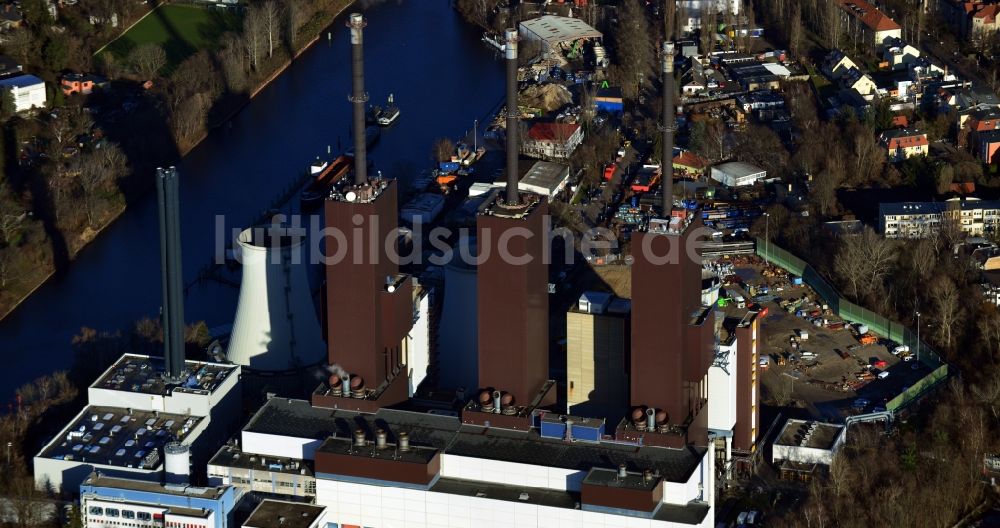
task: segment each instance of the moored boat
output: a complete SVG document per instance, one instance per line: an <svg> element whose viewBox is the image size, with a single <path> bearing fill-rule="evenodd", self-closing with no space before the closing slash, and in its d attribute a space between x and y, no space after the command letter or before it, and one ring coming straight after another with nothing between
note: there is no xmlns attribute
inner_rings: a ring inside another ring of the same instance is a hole
<svg viewBox="0 0 1000 528"><path fill-rule="evenodd" d="M316 161L310 167L310 172L314 177L311 183L302 192L300 196L301 208L303 212L314 210L319 206L328 194L330 189L351 170L353 163L353 156L341 155L331 163Z"/></svg>
<svg viewBox="0 0 1000 528"><path fill-rule="evenodd" d="M401 112L397 105L394 102L394 98L391 93L388 98L387 105L381 112L377 119L378 124L381 126L391 126L399 117Z"/></svg>

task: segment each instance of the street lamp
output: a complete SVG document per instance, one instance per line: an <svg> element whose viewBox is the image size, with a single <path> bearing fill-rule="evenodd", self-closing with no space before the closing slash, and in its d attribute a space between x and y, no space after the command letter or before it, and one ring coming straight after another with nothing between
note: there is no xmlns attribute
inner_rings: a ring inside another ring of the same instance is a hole
<svg viewBox="0 0 1000 528"><path fill-rule="evenodd" d="M769 246L769 217L771 216L766 212L762 214L766 217L765 232L765 255L770 257Z"/></svg>
<svg viewBox="0 0 1000 528"><path fill-rule="evenodd" d="M921 350L920 331L921 327L920 320L921 314L918 310L915 313L917 320L917 332L916 355L916 359L919 365L920 359L920 348Z"/></svg>

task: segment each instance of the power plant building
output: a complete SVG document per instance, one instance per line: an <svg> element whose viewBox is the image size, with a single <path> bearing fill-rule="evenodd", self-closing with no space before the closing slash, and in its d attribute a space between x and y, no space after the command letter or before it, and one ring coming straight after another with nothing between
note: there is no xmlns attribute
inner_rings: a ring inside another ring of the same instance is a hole
<svg viewBox="0 0 1000 528"><path fill-rule="evenodd" d="M92 473L80 486L81 511L84 528L104 528L110 526L156 526L194 528L231 528L235 526L233 516L238 498L235 488L230 486L198 487L181 484L165 484L132 479L111 477L98 473Z"/></svg>
<svg viewBox="0 0 1000 528"><path fill-rule="evenodd" d="M260 409L242 433L243 455L278 460L296 459L315 468L316 504L327 508L326 522L362 526L548 526L566 520L578 525L621 526L626 515L630 525L654 527L713 526L714 459L705 448L671 449L606 442L591 434L604 422L583 420L557 429L542 425L550 415L539 411L530 418L537 425L528 431L467 425L458 417L383 408L374 413L316 408L305 401L272 398Z"/></svg>
<svg viewBox="0 0 1000 528"><path fill-rule="evenodd" d="M568 412L573 415L603 417L620 417L628 402L628 366L627 361L630 303L627 299L620 299L609 293L599 292L585 292L574 307L566 313L567 337L567 376L566 383Z"/></svg>
<svg viewBox="0 0 1000 528"><path fill-rule="evenodd" d="M167 444L175 440L190 448L193 467L203 469L208 459L238 426L241 412L240 366L192 361L185 361L184 381L176 385L163 382L164 363L161 358L126 354L107 370L88 390L88 405L34 457L35 485L73 494L92 471L100 471L103 475L160 482L165 478Z"/></svg>

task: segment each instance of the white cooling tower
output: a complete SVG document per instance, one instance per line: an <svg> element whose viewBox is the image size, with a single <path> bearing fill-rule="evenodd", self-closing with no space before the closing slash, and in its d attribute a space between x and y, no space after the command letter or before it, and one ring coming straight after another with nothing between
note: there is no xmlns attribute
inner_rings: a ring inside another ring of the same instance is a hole
<svg viewBox="0 0 1000 528"><path fill-rule="evenodd" d="M478 387L478 337L477 270L475 265L462 259L461 254L476 255L475 238L461 238L459 245L466 244L467 249L460 252L458 245L446 256L444 294L439 332L439 387L449 389L456 389L463 387L470 391Z"/></svg>
<svg viewBox="0 0 1000 528"><path fill-rule="evenodd" d="M308 260L303 249L304 232L278 226L268 226L244 230L237 239L236 254L244 267L237 310L227 354L230 361L256 371L282 371L319 364L326 358L326 349L310 292L307 275Z"/></svg>

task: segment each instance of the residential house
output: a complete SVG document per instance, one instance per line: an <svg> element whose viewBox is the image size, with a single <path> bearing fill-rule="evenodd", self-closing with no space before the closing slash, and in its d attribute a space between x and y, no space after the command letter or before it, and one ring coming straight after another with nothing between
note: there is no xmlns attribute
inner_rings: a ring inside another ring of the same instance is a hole
<svg viewBox="0 0 1000 528"><path fill-rule="evenodd" d="M857 64L849 57L839 49L835 49L828 53L821 67L822 72L831 80L837 80L849 71L853 69L859 69Z"/></svg>
<svg viewBox="0 0 1000 528"><path fill-rule="evenodd" d="M997 22L1000 14L1000 5L981 5L980 3L971 15L971 22L969 34L968 36L974 39L982 39L993 33L996 33L999 27Z"/></svg>
<svg viewBox="0 0 1000 528"><path fill-rule="evenodd" d="M46 105L46 91L44 81L32 75L21 75L2 79L0 79L0 89L9 91L12 95L16 113L35 108L44 108Z"/></svg>
<svg viewBox="0 0 1000 528"><path fill-rule="evenodd" d="M1000 163L1000 130L993 130L977 133L977 138L976 143L978 147L976 150L977 156L982 162L991 165Z"/></svg>
<svg viewBox="0 0 1000 528"><path fill-rule="evenodd" d="M891 39L886 45L883 55L883 60L888 63L890 68L894 70L901 70L906 69L921 56L920 51L915 47L899 39Z"/></svg>
<svg viewBox="0 0 1000 528"><path fill-rule="evenodd" d="M924 238L936 236L944 225L950 225L960 232L971 237L1000 233L1000 201L966 197L949 199L943 202L919 202L885 203L879 205L879 228L886 238Z"/></svg>
<svg viewBox="0 0 1000 528"><path fill-rule="evenodd" d="M900 203L880 203L878 216L879 230L886 238L925 238L936 236L940 229L944 204L937 202L904 202Z"/></svg>
<svg viewBox="0 0 1000 528"><path fill-rule="evenodd" d="M100 76L92 74L70 73L62 76L60 80L61 88L64 94L68 96L77 93L86 95L91 93L96 88L101 88L107 84L107 80Z"/></svg>
<svg viewBox="0 0 1000 528"><path fill-rule="evenodd" d="M522 153L529 156L540 158L550 158L567 159L583 141L583 129L579 124L571 123L535 123L528 131L527 137L523 142L521 148Z"/></svg>
<svg viewBox="0 0 1000 528"><path fill-rule="evenodd" d="M710 161L689 150L684 150L673 158L672 165L676 175L683 177L694 179L699 179L710 165Z"/></svg>
<svg viewBox="0 0 1000 528"><path fill-rule="evenodd" d="M20 26L23 20L23 16L18 6L13 3L6 3L0 6L0 31L8 31Z"/></svg>
<svg viewBox="0 0 1000 528"><path fill-rule="evenodd" d="M704 67L698 58L692 58L690 61L690 67L683 74L681 80L681 93L685 96L694 96L706 90L708 84L704 74Z"/></svg>
<svg viewBox="0 0 1000 528"><path fill-rule="evenodd" d="M981 104L965 110L958 113L957 124L957 142L959 147L970 148L975 151L979 148L978 144L981 134L1000 129L1000 109L993 105L987 105Z"/></svg>
<svg viewBox="0 0 1000 528"><path fill-rule="evenodd" d="M877 51L881 50L888 39L901 39L901 27L891 18L865 0L835 0L840 8L844 27L848 33L861 37L867 44Z"/></svg>
<svg viewBox="0 0 1000 528"><path fill-rule="evenodd" d="M883 132L880 136L880 142L887 150L889 162L896 162L901 161L911 157L921 155L926 156L929 152L929 142L926 134L916 129L891 129Z"/></svg>
<svg viewBox="0 0 1000 528"><path fill-rule="evenodd" d="M852 90L856 92L866 100L870 101L876 93L878 87L872 77L856 68L852 68L840 78L841 87L846 90Z"/></svg>

